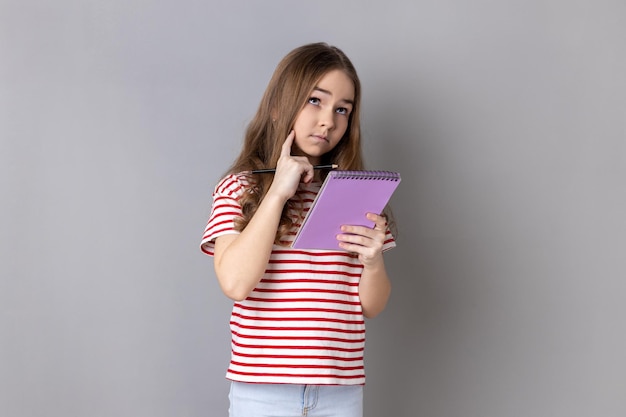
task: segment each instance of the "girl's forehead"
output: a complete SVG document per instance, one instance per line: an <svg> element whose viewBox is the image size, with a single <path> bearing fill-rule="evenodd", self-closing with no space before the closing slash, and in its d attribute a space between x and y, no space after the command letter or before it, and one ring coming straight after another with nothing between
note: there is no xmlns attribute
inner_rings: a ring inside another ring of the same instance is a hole
<svg viewBox="0 0 626 417"><path fill-rule="evenodd" d="M314 86L313 89L333 96L338 99L353 102L355 94L355 87L352 79L342 70L336 69L328 72L321 77Z"/></svg>

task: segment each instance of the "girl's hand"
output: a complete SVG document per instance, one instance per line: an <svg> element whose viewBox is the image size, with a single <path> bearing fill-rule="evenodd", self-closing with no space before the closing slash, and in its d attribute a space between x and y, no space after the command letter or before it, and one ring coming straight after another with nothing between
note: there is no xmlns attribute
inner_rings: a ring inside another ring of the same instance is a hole
<svg viewBox="0 0 626 417"><path fill-rule="evenodd" d="M272 184L267 193L279 196L286 201L295 195L300 181L307 183L313 179L314 173L313 167L306 156L291 156L291 149L296 133L292 130L287 137L282 147L281 152L277 165Z"/></svg>
<svg viewBox="0 0 626 417"><path fill-rule="evenodd" d="M337 235L337 239L340 241L339 246L344 249L359 255L359 260L366 268L378 266L382 261L382 250L386 235L386 229L387 223L385 217L372 213L368 213L366 217L370 220L375 222L374 228L370 228L363 226L342 225L342 234Z"/></svg>

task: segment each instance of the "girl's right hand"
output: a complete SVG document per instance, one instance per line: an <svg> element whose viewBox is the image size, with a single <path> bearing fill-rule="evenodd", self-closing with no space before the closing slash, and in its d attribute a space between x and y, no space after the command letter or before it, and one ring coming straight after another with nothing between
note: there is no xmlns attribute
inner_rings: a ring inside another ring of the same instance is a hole
<svg viewBox="0 0 626 417"><path fill-rule="evenodd" d="M314 171L313 166L305 156L295 156L291 155L291 150L296 133L292 130L287 137L282 147L271 187L268 191L268 195L274 195L278 196L286 201L295 195L299 184L302 181L306 183L310 182L314 176Z"/></svg>

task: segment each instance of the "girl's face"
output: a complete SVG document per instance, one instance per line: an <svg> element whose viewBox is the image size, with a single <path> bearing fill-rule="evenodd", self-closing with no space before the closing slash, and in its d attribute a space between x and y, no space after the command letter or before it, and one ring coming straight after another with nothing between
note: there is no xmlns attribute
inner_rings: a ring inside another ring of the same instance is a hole
<svg viewBox="0 0 626 417"><path fill-rule="evenodd" d="M313 165L319 164L321 156L332 150L340 141L347 129L354 102L354 85L350 78L341 70L332 70L323 76L315 86L302 110L297 117L294 125L295 137L292 154L296 155L307 156Z"/></svg>

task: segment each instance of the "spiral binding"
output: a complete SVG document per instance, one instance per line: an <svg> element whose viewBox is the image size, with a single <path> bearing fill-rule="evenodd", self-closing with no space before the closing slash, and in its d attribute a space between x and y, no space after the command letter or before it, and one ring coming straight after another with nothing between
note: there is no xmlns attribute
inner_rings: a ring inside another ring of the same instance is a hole
<svg viewBox="0 0 626 417"><path fill-rule="evenodd" d="M336 170L330 172L330 175L337 179L364 180L375 180L398 181L400 180L400 175L398 172L386 171L376 171L362 170L358 171L344 170Z"/></svg>

